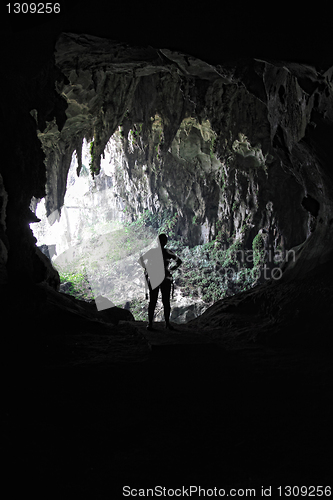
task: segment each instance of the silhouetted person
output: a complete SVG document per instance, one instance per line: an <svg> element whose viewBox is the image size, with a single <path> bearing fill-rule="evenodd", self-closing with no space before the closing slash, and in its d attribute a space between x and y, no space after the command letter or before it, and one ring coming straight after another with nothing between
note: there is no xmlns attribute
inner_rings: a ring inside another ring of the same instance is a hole
<svg viewBox="0 0 333 500"><path fill-rule="evenodd" d="M147 327L148 330L153 330L153 324L154 312L158 297L159 289L161 289L162 298L166 327L174 331L174 329L169 322L170 312L171 308L170 303L170 296L172 284L172 278L171 271L175 271L182 263L181 259L172 251L165 248L167 241L167 237L164 233L158 236L158 247L152 249L147 252L138 261L145 270L145 278L147 282L149 290L149 296L148 317L149 323ZM170 261L175 260L176 262L174 266L169 269Z"/></svg>

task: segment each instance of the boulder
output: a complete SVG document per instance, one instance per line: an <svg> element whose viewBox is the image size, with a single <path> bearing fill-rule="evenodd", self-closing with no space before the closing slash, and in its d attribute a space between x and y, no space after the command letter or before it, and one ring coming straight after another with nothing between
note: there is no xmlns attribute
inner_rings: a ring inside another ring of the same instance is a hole
<svg viewBox="0 0 333 500"><path fill-rule="evenodd" d="M198 317L208 308L208 304L206 304L202 301L194 300L188 297L183 297L171 302L171 309L170 320L175 323L180 324L186 323ZM163 307L160 303L158 309L156 309L155 321L164 321L164 316Z"/></svg>

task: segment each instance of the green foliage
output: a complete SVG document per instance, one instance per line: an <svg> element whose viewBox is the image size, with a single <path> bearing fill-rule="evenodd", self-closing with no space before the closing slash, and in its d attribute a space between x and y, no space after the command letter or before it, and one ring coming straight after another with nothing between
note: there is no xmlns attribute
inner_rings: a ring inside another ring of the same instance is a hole
<svg viewBox="0 0 333 500"><path fill-rule="evenodd" d="M147 209L143 213L136 221L127 224L127 228L137 229L139 228L150 227L156 230L159 234L163 233L167 234L168 238L171 239L175 236L175 232L178 220L178 214L173 212L171 209L167 209L154 213Z"/></svg>
<svg viewBox="0 0 333 500"><path fill-rule="evenodd" d="M226 249L222 258L222 267L224 268L237 265L239 256L239 251L242 250L242 245L240 240L237 240L234 242Z"/></svg>
<svg viewBox="0 0 333 500"><path fill-rule="evenodd" d="M89 147L90 153L90 158L89 165L91 174L94 179L95 172L96 173L97 173L97 169L95 165L96 156L95 155L95 144L93 140L90 144L90 149Z"/></svg>
<svg viewBox="0 0 333 500"><path fill-rule="evenodd" d="M60 283L63 284L70 281L71 285L67 292L68 294L84 300L88 300L94 298L91 291L88 280L84 271L84 270L79 271L75 272L61 271L63 270L59 269L58 270L60 277Z"/></svg>
<svg viewBox="0 0 333 500"><path fill-rule="evenodd" d="M130 131L130 137L132 145L134 146L139 138L142 132L142 130L143 124L141 123L133 125L135 126Z"/></svg>
<svg viewBox="0 0 333 500"><path fill-rule="evenodd" d="M210 157L213 158L214 158L214 154L216 150L216 142L217 138L218 137L214 136L211 138L210 147Z"/></svg>
<svg viewBox="0 0 333 500"><path fill-rule="evenodd" d="M253 264L254 268L260 266L264 263L265 255L265 244L264 239L261 233L258 233L253 240L252 244L253 252Z"/></svg>
<svg viewBox="0 0 333 500"><path fill-rule="evenodd" d="M241 230L241 233L245 233L249 227L252 218L252 214L251 213L247 215L243 222Z"/></svg>
<svg viewBox="0 0 333 500"><path fill-rule="evenodd" d="M197 246L191 249L187 247L179 247L180 252L179 254L183 262L181 268L174 273L176 284L182 291L182 295L201 298L205 303L212 303L229 295L244 291L252 287L256 277L252 272L251 266L244 257L243 246L241 240L237 240L231 243L228 248L222 248L215 240L205 244ZM175 249L174 242L170 242L170 248Z"/></svg>
<svg viewBox="0 0 333 500"><path fill-rule="evenodd" d="M223 187L226 183L226 175L223 167L221 167L221 177L223 185Z"/></svg>

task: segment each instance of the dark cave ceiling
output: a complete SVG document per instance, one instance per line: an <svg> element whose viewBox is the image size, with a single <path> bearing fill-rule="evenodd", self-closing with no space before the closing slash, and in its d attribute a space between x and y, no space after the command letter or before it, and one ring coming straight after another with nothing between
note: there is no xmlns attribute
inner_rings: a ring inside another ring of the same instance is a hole
<svg viewBox="0 0 333 500"><path fill-rule="evenodd" d="M330 18L323 10L314 11L307 8L289 10L280 4L278 9L265 8L265 4L259 8L251 7L249 3L244 9L237 3L225 3L216 7L197 3L192 5L187 2L177 2L174 7L155 3L122 2L114 3L105 10L105 3L98 0L92 3L85 0L61 0L61 14L43 15L7 15L2 21L1 59L4 66L16 71L34 73L43 61L48 59L52 54L56 40L61 32L84 33L138 45L172 49L190 54L214 65L231 60L250 57L301 62L328 68L333 63Z"/></svg>

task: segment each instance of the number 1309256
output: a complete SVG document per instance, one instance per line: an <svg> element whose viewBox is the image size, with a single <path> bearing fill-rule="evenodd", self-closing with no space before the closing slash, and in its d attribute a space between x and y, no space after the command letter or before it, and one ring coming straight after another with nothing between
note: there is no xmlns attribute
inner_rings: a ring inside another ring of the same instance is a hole
<svg viewBox="0 0 333 500"><path fill-rule="evenodd" d="M9 14L13 13L16 14L29 14L27 13L34 14L50 14L54 13L56 14L60 13L61 8L60 3L50 3L52 2L44 3L19 3L10 3L6 5Z"/></svg>

